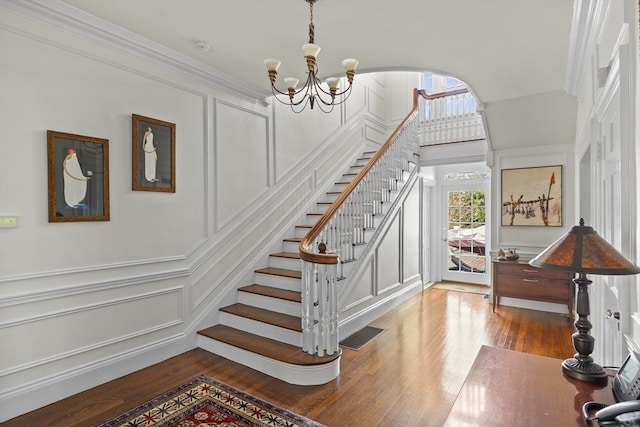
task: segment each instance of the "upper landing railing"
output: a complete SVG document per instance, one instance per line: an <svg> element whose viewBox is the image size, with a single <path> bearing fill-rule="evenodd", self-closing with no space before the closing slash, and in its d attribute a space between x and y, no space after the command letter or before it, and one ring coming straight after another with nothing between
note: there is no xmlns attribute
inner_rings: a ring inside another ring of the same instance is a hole
<svg viewBox="0 0 640 427"><path fill-rule="evenodd" d="M466 88L454 91L425 95L425 102L421 102L419 115L420 119L419 132L421 146L486 139L482 117L476 111L476 100Z"/></svg>
<svg viewBox="0 0 640 427"><path fill-rule="evenodd" d="M391 201L391 193L398 188L398 183L405 178L405 172L416 169L419 149L418 124L419 97L426 99L425 92L414 89L412 110L401 123L385 143L332 204L306 236L300 244L300 256L302 260L302 317L303 351L321 356L339 351L338 327L337 283L340 278L340 262L355 259L355 246L365 243L365 230L373 228L374 215L382 215L382 203Z"/></svg>

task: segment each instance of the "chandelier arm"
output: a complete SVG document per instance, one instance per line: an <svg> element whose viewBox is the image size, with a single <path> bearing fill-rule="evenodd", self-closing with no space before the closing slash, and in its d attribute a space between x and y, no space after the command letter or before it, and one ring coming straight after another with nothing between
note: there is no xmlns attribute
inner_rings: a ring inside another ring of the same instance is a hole
<svg viewBox="0 0 640 427"><path fill-rule="evenodd" d="M332 101L328 102L321 96L321 92L326 94L326 92L324 90L320 89L320 93L317 89L320 87L316 87L316 91L314 95L315 96L315 100L320 101L320 103L326 105L326 106L333 105L334 105L334 100L332 99L330 100Z"/></svg>
<svg viewBox="0 0 640 427"><path fill-rule="evenodd" d="M288 96L288 92L284 92L279 90L275 85L276 84L272 84L271 87L273 95L277 97L276 95L284 95Z"/></svg>
<svg viewBox="0 0 640 427"><path fill-rule="evenodd" d="M298 90L293 92L293 97L295 97L304 91L307 91L303 97L300 101L296 102L293 101L292 97L289 93L288 88L286 92L280 90L272 83L271 88L272 86L272 92L278 101L286 105L300 105L309 97L310 77L309 75L304 85ZM290 100L286 102L275 96L279 94L285 96Z"/></svg>
<svg viewBox="0 0 640 427"><path fill-rule="evenodd" d="M287 97L286 101L282 100L279 96L275 95L274 96L275 99L279 102L284 105L291 106L293 110L293 106L299 106L299 105L305 103L305 107L308 101L310 96L306 94L297 102L293 102L289 97L287 93L284 93L280 92L280 94ZM304 108L304 107L300 110L301 112Z"/></svg>
<svg viewBox="0 0 640 427"><path fill-rule="evenodd" d="M336 96L340 96L350 91L352 86L352 84L348 84L350 85L344 90L340 92L336 91L335 94ZM321 85L318 84L317 86L319 90L327 95L331 95L331 93L323 89Z"/></svg>
<svg viewBox="0 0 640 427"><path fill-rule="evenodd" d="M310 99L308 94L306 94L298 103L294 103L290 102L286 104L290 106L290 107L293 112L297 114L303 111L306 107ZM294 108L298 106L304 101L305 101L301 108L298 111Z"/></svg>
<svg viewBox="0 0 640 427"><path fill-rule="evenodd" d="M317 96L316 98L320 100L321 102L314 104L316 105L320 108L319 109L325 113L330 113L334 108L336 104L332 103L327 103L323 100ZM323 104L326 107L330 107L327 109L323 108Z"/></svg>
<svg viewBox="0 0 640 427"><path fill-rule="evenodd" d="M293 105L290 101L288 97L288 95L286 95L287 97L287 101L283 101L279 96L274 96L275 99L280 103L284 105L290 106Z"/></svg>
<svg viewBox="0 0 640 427"><path fill-rule="evenodd" d="M345 95L342 100L341 103L346 101L350 96L352 92L351 89L352 89L352 85L350 84L348 88L343 91L344 92L337 93L337 97L338 95L340 96Z"/></svg>

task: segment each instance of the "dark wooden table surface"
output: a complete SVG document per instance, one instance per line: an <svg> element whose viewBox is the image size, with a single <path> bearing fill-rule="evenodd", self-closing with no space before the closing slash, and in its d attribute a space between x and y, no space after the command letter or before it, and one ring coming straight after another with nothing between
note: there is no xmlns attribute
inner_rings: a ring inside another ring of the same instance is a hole
<svg viewBox="0 0 640 427"><path fill-rule="evenodd" d="M611 372L607 384L595 384L577 380L563 375L561 368L561 360L504 349L482 346L444 425L453 427L464 426L577 426L584 427L589 425L582 417L582 405L588 401L596 401L610 404L615 402L611 387L613 372Z"/></svg>

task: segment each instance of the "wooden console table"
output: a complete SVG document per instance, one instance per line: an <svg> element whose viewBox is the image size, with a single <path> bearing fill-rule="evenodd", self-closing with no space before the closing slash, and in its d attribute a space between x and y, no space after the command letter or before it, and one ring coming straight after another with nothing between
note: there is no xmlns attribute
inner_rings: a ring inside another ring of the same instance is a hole
<svg viewBox="0 0 640 427"><path fill-rule="evenodd" d="M583 419L581 411L584 403L590 401L596 401L608 404L615 403L611 383L614 372L609 372L610 376L607 384L595 384L577 380L563 375L561 368L561 360L504 349L482 346L444 425L454 427L466 425L494 427L499 426L590 426Z"/></svg>
<svg viewBox="0 0 640 427"><path fill-rule="evenodd" d="M573 319L574 295L575 286L572 280L574 275L569 272L537 268L528 265L528 261L503 261L493 260L493 312L501 296L564 304L567 305L569 318Z"/></svg>

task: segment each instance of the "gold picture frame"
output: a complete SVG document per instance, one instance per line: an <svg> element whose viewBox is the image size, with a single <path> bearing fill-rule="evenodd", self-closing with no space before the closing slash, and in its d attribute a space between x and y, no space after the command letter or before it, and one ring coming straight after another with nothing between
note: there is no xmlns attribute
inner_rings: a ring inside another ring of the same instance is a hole
<svg viewBox="0 0 640 427"><path fill-rule="evenodd" d="M176 189L175 168L175 142L176 128L175 124L164 121L135 114L132 114L132 148L133 152L132 159L132 190L137 191L168 192L175 193Z"/></svg>
<svg viewBox="0 0 640 427"><path fill-rule="evenodd" d="M501 210L502 226L532 226L561 227L563 206L562 191L562 165L512 169L503 169L501 175Z"/></svg>
<svg viewBox="0 0 640 427"><path fill-rule="evenodd" d="M109 148L107 139L79 135L62 132L47 130L48 194L48 222L110 221L109 191Z"/></svg>

